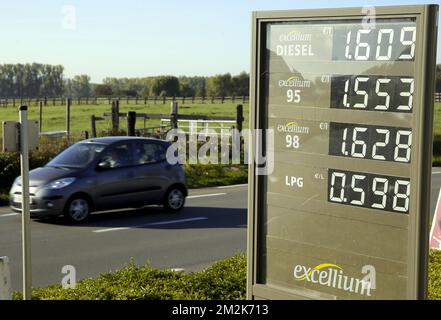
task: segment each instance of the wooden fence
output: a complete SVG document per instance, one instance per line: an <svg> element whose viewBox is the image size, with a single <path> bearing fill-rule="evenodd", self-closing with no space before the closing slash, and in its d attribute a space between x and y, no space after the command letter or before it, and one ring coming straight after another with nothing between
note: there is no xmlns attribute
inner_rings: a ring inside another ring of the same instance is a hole
<svg viewBox="0 0 441 320"><path fill-rule="evenodd" d="M245 104L249 100L248 96L241 96L219 97L213 96L211 97L121 97L117 98L113 97L93 97L71 98L72 105L110 105L114 99L119 100L121 103L137 105L158 104L166 104L172 102L178 102L182 104L190 103L195 104L195 103L208 104L239 103ZM67 97L59 97L57 98L25 98L21 99L13 98L0 98L0 107L17 107L21 105L39 106L41 102L43 106L66 105Z"/></svg>
<svg viewBox="0 0 441 320"><path fill-rule="evenodd" d="M196 122L204 121L207 123L216 123L220 126L215 129L224 128L230 125L242 132L244 118L243 109L243 105L240 104L236 106L236 117L209 116L205 115L189 115L179 114L178 102L171 102L171 109L170 114L157 114L139 113L132 111L125 113L119 111L119 101L115 99L112 103L111 112L106 112L101 116L91 115L91 125L90 134L86 131L86 137L97 137L96 122L111 119L111 127L109 131L109 135L118 135L121 133L120 124L120 118L127 118L127 135L132 136L154 136L160 138L164 138L168 130L173 128L177 129L181 121ZM153 119L158 120L158 126L146 127L145 123L149 119ZM137 119L142 119L144 122L143 128L135 129ZM186 129L190 126L182 126ZM204 127L208 130L208 125Z"/></svg>

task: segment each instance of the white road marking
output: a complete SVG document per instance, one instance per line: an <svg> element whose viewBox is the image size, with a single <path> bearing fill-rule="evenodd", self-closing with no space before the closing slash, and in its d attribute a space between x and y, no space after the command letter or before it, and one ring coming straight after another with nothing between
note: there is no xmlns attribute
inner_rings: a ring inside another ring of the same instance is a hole
<svg viewBox="0 0 441 320"><path fill-rule="evenodd" d="M190 222L195 221L206 220L209 218L207 217L196 217L194 218L182 219L176 220L157 222L149 223L145 224L137 225L126 227L109 228L105 229L94 230L93 232L96 233L101 233L115 231L126 230L134 228L146 227L151 226L165 225L178 223L185 222Z"/></svg>
<svg viewBox="0 0 441 320"><path fill-rule="evenodd" d="M187 199L191 199L198 198L206 197L219 196L228 194L226 193L214 193L212 194L205 194L189 196L188 195Z"/></svg>
<svg viewBox="0 0 441 320"><path fill-rule="evenodd" d="M249 185L247 184L239 184L235 185L221 186L219 186L215 188L222 189L230 188L239 187L243 187Z"/></svg>
<svg viewBox="0 0 441 320"><path fill-rule="evenodd" d="M18 213L6 213L8 214L4 214L0 215L0 217L7 217L16 216L20 214Z"/></svg>
<svg viewBox="0 0 441 320"><path fill-rule="evenodd" d="M441 174L441 172L432 172L433 175L437 175Z"/></svg>

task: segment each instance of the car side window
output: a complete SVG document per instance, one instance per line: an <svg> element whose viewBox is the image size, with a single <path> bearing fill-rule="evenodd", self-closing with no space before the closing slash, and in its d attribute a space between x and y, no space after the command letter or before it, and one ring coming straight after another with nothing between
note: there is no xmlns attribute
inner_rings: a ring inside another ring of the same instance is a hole
<svg viewBox="0 0 441 320"><path fill-rule="evenodd" d="M138 165L158 162L162 161L166 159L166 148L161 144L156 143L140 142L135 142L135 164Z"/></svg>
<svg viewBox="0 0 441 320"><path fill-rule="evenodd" d="M133 164L133 158L131 152L130 144L125 143L123 144L119 144L108 149L104 154L101 160L103 162L107 162L110 168L114 168L123 167L129 166Z"/></svg>

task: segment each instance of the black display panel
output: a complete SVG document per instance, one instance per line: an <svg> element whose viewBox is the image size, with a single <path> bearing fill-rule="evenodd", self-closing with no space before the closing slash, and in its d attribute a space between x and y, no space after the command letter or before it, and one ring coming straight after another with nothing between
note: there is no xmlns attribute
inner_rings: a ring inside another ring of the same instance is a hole
<svg viewBox="0 0 441 320"><path fill-rule="evenodd" d="M358 124L339 123L331 122L330 124L329 153L330 155L363 159L398 162L399 163L411 163L412 132L411 129L383 126L377 126Z"/></svg>
<svg viewBox="0 0 441 320"><path fill-rule="evenodd" d="M342 170L328 169L328 201L335 203L387 211L405 214L409 214L410 196L410 179L390 176L381 175L347 171Z"/></svg>
<svg viewBox="0 0 441 320"><path fill-rule="evenodd" d="M412 23L379 23L378 21L373 29L372 25L360 23L361 24L341 25L334 28L333 39L333 60L360 61L414 61L415 57L416 41L416 26Z"/></svg>
<svg viewBox="0 0 441 320"><path fill-rule="evenodd" d="M331 108L348 109L387 112L394 112L411 113L413 109L414 82L414 78L407 77L391 76L355 75L344 75L340 76L333 76L331 80Z"/></svg>

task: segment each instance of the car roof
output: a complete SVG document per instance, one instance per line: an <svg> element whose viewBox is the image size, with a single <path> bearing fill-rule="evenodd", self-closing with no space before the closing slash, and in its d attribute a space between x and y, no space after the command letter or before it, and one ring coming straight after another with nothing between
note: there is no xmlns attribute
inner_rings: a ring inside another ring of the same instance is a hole
<svg viewBox="0 0 441 320"><path fill-rule="evenodd" d="M107 137L103 137L93 138L81 141L78 143L99 143L103 144L110 145L114 143L126 141L142 141L151 142L168 143L167 141L153 138L138 137L126 136L109 136Z"/></svg>

